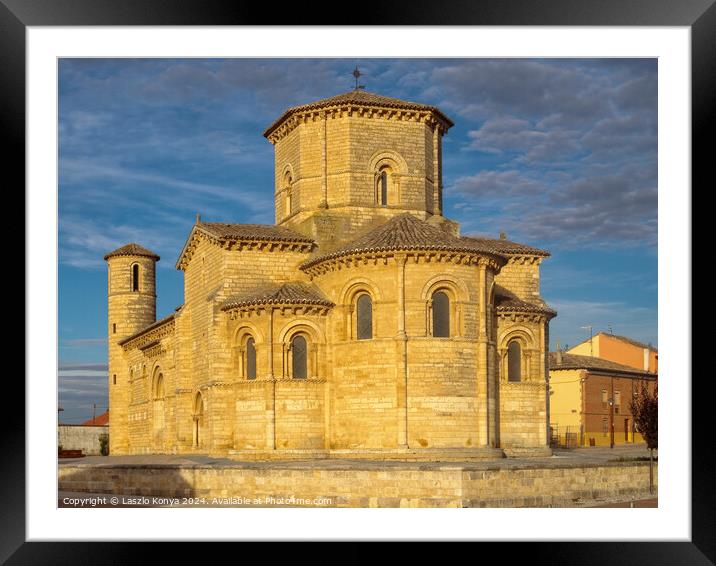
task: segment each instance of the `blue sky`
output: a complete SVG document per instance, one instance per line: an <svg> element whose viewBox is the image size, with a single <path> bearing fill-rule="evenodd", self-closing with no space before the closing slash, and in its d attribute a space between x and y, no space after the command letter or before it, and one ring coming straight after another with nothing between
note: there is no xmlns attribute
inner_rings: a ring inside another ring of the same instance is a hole
<svg viewBox="0 0 716 566"><path fill-rule="evenodd" d="M61 59L59 63L59 395L65 423L91 418L93 402L101 413L107 406L106 359L106 252L133 240L159 253L157 315L161 318L183 302L182 274L173 267L198 211L206 221L273 224L273 147L260 133L288 107L352 90L355 81L350 73L357 64L365 75L360 80L371 92L439 106L456 123L444 141L445 215L460 222L462 234L496 236L504 230L510 239L551 250L552 256L542 264L542 294L559 313L550 326L551 344L573 345L588 337L587 324L657 345L657 61L650 59Z"/></svg>

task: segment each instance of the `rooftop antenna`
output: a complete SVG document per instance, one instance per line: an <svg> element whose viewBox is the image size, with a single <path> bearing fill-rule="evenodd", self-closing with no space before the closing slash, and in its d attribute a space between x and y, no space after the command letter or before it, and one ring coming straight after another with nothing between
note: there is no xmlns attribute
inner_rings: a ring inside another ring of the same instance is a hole
<svg viewBox="0 0 716 566"><path fill-rule="evenodd" d="M359 85L359 77L363 75L359 70L357 65L356 67L353 71L352 74L355 79L355 90L364 89L365 89L365 85Z"/></svg>
<svg viewBox="0 0 716 566"><path fill-rule="evenodd" d="M608 330L611 335L614 335L611 323L608 323Z"/></svg>

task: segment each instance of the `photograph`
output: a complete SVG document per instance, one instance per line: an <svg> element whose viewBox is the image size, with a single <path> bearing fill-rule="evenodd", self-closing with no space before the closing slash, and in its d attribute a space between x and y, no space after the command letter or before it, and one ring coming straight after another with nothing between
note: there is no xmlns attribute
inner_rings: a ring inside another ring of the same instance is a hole
<svg viewBox="0 0 716 566"><path fill-rule="evenodd" d="M658 57L301 57L143 58L57 57L57 481L57 508L195 507L308 508L658 508L659 61Z"/></svg>

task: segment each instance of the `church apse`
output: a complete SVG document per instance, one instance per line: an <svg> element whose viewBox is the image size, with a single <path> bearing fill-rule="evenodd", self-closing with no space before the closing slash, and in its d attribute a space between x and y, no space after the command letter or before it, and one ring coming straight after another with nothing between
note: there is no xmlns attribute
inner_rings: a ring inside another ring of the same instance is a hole
<svg viewBox="0 0 716 566"><path fill-rule="evenodd" d="M114 453L197 452L259 460L320 457L462 459L548 454L545 358L549 321L555 314L539 296L539 263L550 255L545 251L505 239L460 237L458 223L442 215L442 138L454 123L434 106L390 98L359 90L287 109L264 133L275 150L275 225L208 222L197 218L175 265L184 275L185 303L169 316L155 322L153 295L130 303L132 260L147 274L155 259L147 249L141 257L110 253L110 319L120 322L120 334L110 348L110 369L120 377L120 384L110 396ZM126 299L113 291L114 272L122 268L130 288Z"/></svg>

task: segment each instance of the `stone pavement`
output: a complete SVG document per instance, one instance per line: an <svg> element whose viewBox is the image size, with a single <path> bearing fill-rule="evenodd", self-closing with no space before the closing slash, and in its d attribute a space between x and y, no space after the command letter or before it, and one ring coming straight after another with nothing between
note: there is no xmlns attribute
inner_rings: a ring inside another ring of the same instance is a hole
<svg viewBox="0 0 716 566"><path fill-rule="evenodd" d="M643 443L635 445L618 445L611 449L607 447L590 447L571 449L555 449L552 457L538 458L507 458L491 460L479 460L463 462L433 462L388 460L342 459L335 458L302 460L241 461L223 457L214 457L203 454L103 456L90 456L79 459L59 460L59 466L67 465L78 466L100 466L104 465L119 466L135 466L162 467L166 466L262 469L366 470L387 469L415 469L424 470L453 468L458 466L462 469L479 470L576 467L614 463L632 460L649 460L649 451ZM653 456L657 460L657 450Z"/></svg>
<svg viewBox="0 0 716 566"><path fill-rule="evenodd" d="M607 503L596 505L585 505L585 507L608 508L658 508L658 498L652 498L650 499L644 499Z"/></svg>

